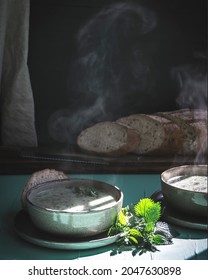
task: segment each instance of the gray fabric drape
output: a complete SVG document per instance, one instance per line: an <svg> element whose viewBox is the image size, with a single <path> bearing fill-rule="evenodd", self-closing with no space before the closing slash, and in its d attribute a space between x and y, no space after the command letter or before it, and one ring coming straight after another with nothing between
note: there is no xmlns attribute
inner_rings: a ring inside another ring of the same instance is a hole
<svg viewBox="0 0 208 280"><path fill-rule="evenodd" d="M30 0L0 0L0 111L1 145L14 146L37 146L37 137L35 128L34 103L28 68L27 64L28 48L29 24L29 16Z"/></svg>

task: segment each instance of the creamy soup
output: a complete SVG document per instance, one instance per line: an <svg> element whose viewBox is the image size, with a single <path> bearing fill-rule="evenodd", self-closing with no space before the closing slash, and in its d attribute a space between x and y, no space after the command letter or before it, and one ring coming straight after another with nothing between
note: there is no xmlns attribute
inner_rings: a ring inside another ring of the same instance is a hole
<svg viewBox="0 0 208 280"><path fill-rule="evenodd" d="M97 188L86 186L69 186L63 185L65 186L58 186L50 188L46 188L38 189L30 193L29 200L35 205L40 207L58 211L75 212L94 210L99 210L107 208L115 204L116 200L111 194L106 193L106 190L101 188Z"/></svg>
<svg viewBox="0 0 208 280"><path fill-rule="evenodd" d="M207 185L207 176L202 176L195 175L191 176L177 176L168 180L168 183L176 187L187 190L193 191L204 192L206 193L207 191L208 186Z"/></svg>

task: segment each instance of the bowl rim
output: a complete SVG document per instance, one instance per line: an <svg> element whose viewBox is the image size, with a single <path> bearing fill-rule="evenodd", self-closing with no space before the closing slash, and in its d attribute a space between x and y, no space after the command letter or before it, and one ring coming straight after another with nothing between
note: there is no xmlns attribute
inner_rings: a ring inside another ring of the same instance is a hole
<svg viewBox="0 0 208 280"><path fill-rule="evenodd" d="M102 212L106 210L117 206L118 204L123 203L123 198L124 196L122 191L117 186L107 183L106 182L92 179L78 178L74 178L72 179L63 179L53 180L37 184L37 185L27 191L25 199L26 203L27 204L28 204L34 208L38 209L42 211L48 212L65 214L70 215L70 214L77 215L88 214L93 213ZM118 200L116 201L115 202L113 206L112 205L103 209L93 209L77 211L67 211L55 209L45 208L37 205L30 201L29 196L33 191L39 188L43 188L45 184L46 185L49 185L53 183L60 183L64 181L85 181L102 184L108 185L110 187L114 189L118 192L119 196ZM27 212L28 210L28 205L27 207Z"/></svg>
<svg viewBox="0 0 208 280"><path fill-rule="evenodd" d="M161 173L160 178L163 184L162 183L162 188L166 187L164 185L165 183L167 187L177 189L186 193L195 193L203 195L208 194L208 192L197 191L185 189L183 188L177 187L168 182L164 177L164 174L178 169L182 169L185 170L192 167L197 168L206 168L208 171L208 165L204 164L195 165L189 164L191 165L182 165L173 167L166 170ZM179 174L177 175L181 175L183 174ZM205 176L207 175L203 175L201 176ZM174 175L172 178L175 177Z"/></svg>

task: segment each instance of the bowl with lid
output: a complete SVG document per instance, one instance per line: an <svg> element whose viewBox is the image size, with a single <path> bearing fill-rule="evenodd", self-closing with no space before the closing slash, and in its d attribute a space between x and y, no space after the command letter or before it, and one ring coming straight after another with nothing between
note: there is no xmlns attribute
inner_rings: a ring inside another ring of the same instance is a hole
<svg viewBox="0 0 208 280"><path fill-rule="evenodd" d="M26 195L26 208L31 220L35 226L41 230L54 234L74 236L79 237L92 236L108 230L115 220L122 207L123 201L123 193L117 187L107 183L99 181L86 179L65 179L61 180L56 180L40 184L29 190Z"/></svg>
<svg viewBox="0 0 208 280"><path fill-rule="evenodd" d="M208 211L207 174L207 165L185 165L171 168L165 171L161 175L161 182L162 192L166 201L167 205L176 211L181 212L187 214L191 216L197 216L208 217Z"/></svg>

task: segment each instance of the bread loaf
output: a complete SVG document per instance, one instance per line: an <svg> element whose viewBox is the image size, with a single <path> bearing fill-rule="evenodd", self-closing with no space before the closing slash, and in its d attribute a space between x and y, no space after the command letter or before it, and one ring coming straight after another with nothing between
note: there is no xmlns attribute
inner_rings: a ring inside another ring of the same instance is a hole
<svg viewBox="0 0 208 280"><path fill-rule="evenodd" d="M166 155L170 155L174 154L178 151L182 144L182 140L183 136L182 132L178 124L174 123L170 120L165 118L165 117L154 115L137 114L121 118L117 120L118 123L133 128L137 131L140 136L140 144L135 151L135 153L140 154Z"/></svg>
<svg viewBox="0 0 208 280"><path fill-rule="evenodd" d="M54 169L44 169L33 173L29 178L23 190L21 198L23 208L26 208L25 200L26 196L26 194L30 189L39 184L50 181L55 180L67 179L69 177L62 172L63 171L58 171Z"/></svg>
<svg viewBox="0 0 208 280"><path fill-rule="evenodd" d="M178 124L179 128L180 127L183 134L183 138L182 145L178 152L178 154L183 155L191 155L189 156L195 155L200 152L201 153L205 153L207 150L207 112L206 110L196 109L183 109L175 111L158 113L157 112L158 115L163 116L168 119Z"/></svg>
<svg viewBox="0 0 208 280"><path fill-rule="evenodd" d="M102 155L111 156L119 156L127 154L135 151L139 145L140 138L138 134L134 129L123 126L117 123L113 122L105 121L107 122L101 122L90 127L82 131L78 137L77 141L78 145L82 150L93 153Z"/></svg>
<svg viewBox="0 0 208 280"><path fill-rule="evenodd" d="M208 142L207 125L208 125L206 120L205 119L203 120L195 120L189 121L189 125L193 128L194 134L195 136L193 141L191 145L190 146L184 145L183 144L182 150L179 151L179 154L190 155L190 156L203 154L207 154L208 150Z"/></svg>
<svg viewBox="0 0 208 280"><path fill-rule="evenodd" d="M196 155L199 153L207 153L207 111L199 109L183 109L169 112L161 112L153 114L136 114L120 118L114 122L107 122L99 123L91 127L84 130L79 136L77 142L80 148L84 149L85 151L110 156L117 156L124 155L128 153L133 153L141 155L155 155L160 156L177 155L185 155L189 156Z"/></svg>

